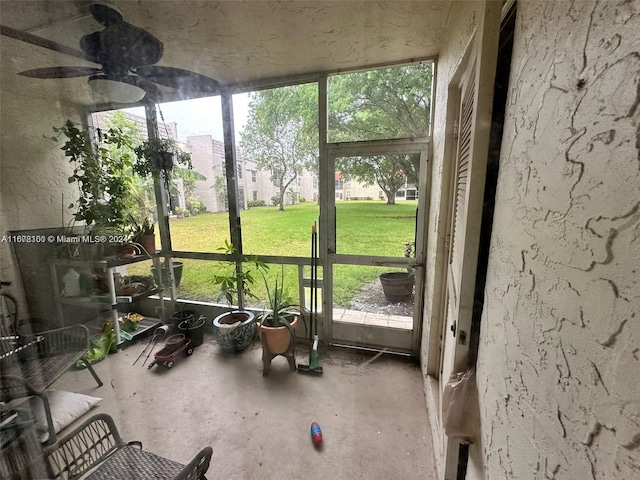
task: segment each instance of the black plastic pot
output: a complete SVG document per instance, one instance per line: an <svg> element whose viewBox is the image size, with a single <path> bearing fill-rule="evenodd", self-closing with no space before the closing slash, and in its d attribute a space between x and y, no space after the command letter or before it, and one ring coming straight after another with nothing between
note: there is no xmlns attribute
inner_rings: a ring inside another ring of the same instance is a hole
<svg viewBox="0 0 640 480"><path fill-rule="evenodd" d="M182 321L178 324L178 328L181 333L185 334L187 338L191 339L191 343L190 346L195 348L203 343L204 335L205 316L201 316L196 319L192 317L191 319Z"/></svg>
<svg viewBox="0 0 640 480"><path fill-rule="evenodd" d="M157 284L161 283L166 286L170 285L169 284L169 278L168 273L166 267L163 266L162 271L162 278L159 277L157 271L155 267L151 267L151 271L154 278ZM179 262L173 261L173 269L176 289L179 285L181 280L183 268L183 263Z"/></svg>
<svg viewBox="0 0 640 480"><path fill-rule="evenodd" d="M182 310L174 313L170 315L171 324L173 331L177 331L180 323L184 321L190 321L195 318L196 312L189 310ZM183 333L185 332L180 332Z"/></svg>

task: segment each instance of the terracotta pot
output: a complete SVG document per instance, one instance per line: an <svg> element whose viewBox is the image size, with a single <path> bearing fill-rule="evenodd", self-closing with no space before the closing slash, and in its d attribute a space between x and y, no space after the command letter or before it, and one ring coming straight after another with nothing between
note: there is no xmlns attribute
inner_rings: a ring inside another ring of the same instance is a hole
<svg viewBox="0 0 640 480"><path fill-rule="evenodd" d="M120 245L117 247L118 255L121 258L131 257L135 255L136 251L136 246L133 244L123 244L125 245Z"/></svg>
<svg viewBox="0 0 640 480"><path fill-rule="evenodd" d="M284 326L278 327L269 327L260 325L260 338L264 349L267 346L268 351L274 354L280 354L284 353L288 350L291 340L291 333L288 328ZM291 325L294 330L298 320L298 316L295 316L291 324Z"/></svg>
<svg viewBox="0 0 640 480"><path fill-rule="evenodd" d="M148 253L151 254L155 253L156 249L155 244L155 234L150 234L148 235L144 235L139 238L139 243L146 251L140 253L144 254Z"/></svg>

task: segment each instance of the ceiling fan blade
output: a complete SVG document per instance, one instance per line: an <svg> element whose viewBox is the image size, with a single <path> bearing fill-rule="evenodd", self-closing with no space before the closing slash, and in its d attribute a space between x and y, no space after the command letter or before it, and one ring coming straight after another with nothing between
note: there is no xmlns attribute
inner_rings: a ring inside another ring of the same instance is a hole
<svg viewBox="0 0 640 480"><path fill-rule="evenodd" d="M85 60L95 62L95 60L85 53L50 40L26 32L20 31L0 24L0 34L6 36L22 41L58 52L76 57Z"/></svg>
<svg viewBox="0 0 640 480"><path fill-rule="evenodd" d="M156 66L139 66L134 71L141 77L155 83L177 89L197 93L218 93L220 85L217 81L211 78L197 73L182 69L172 67Z"/></svg>
<svg viewBox="0 0 640 480"><path fill-rule="evenodd" d="M20 72L17 74L28 77L44 79L67 78L79 77L101 73L101 69L90 67L70 67L62 66L60 67L51 67L39 68Z"/></svg>

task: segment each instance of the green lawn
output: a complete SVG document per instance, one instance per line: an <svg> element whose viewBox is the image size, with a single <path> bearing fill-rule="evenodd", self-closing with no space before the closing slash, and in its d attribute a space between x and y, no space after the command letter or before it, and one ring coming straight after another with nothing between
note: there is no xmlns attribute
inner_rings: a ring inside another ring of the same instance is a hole
<svg viewBox="0 0 640 480"><path fill-rule="evenodd" d="M337 253L391 256L403 256L405 241L412 240L414 235L414 218L417 201L406 201L390 206L378 201L339 202L336 207L337 225ZM241 212L244 253L248 254L310 257L311 247L311 226L318 216L318 204L305 202L297 205L286 206L283 213L275 207L255 208ZM202 252L214 252L229 238L228 213L208 213L193 217L170 220L173 250ZM211 278L216 270L225 267L218 262L183 259L184 269L182 282L179 288L179 297L197 300L217 300L218 295L211 283ZM351 297L365 284L371 281L388 268L353 266L336 266L336 278L334 288L334 305L347 305ZM286 294L297 302L298 290L297 266L285 266ZM253 292L261 299L265 299L265 291L261 280ZM272 265L268 276L272 281L280 270L280 266ZM259 306L262 302L250 301L252 305Z"/></svg>

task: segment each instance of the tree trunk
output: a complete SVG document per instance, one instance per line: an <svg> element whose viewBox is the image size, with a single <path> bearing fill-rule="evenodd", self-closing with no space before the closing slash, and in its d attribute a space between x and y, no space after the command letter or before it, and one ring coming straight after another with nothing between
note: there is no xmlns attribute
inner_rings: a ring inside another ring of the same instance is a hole
<svg viewBox="0 0 640 480"><path fill-rule="evenodd" d="M386 188L380 187L383 191L387 198L387 200L386 204L389 205L394 205L396 204L395 199L397 191L397 189L393 191L390 190Z"/></svg>
<svg viewBox="0 0 640 480"><path fill-rule="evenodd" d="M279 211L284 211L284 197L286 190L286 188L283 189L281 185L280 190L280 200ZM283 185L283 181L282 178L280 184Z"/></svg>

